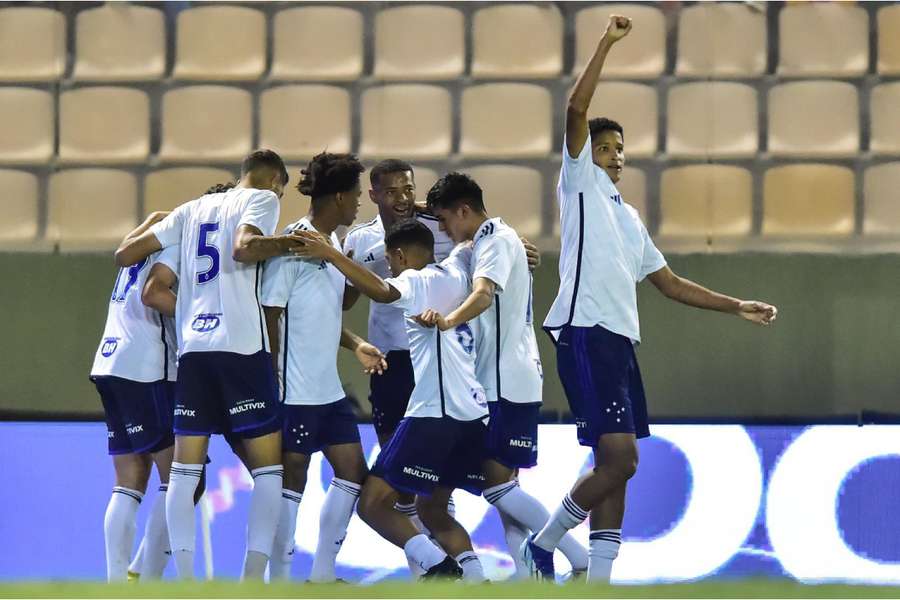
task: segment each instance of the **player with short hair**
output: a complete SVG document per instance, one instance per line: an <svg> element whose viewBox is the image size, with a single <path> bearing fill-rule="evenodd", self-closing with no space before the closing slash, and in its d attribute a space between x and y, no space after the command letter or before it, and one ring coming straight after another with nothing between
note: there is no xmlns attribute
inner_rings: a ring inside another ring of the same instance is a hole
<svg viewBox="0 0 900 600"><path fill-rule="evenodd" d="M180 244L179 281L176 316L180 351L174 416L175 454L166 502L169 538L180 578L192 578L195 541L193 495L201 474L211 433L228 431L241 438L254 482L248 524L248 541L242 577L262 579L272 550L282 482L280 409L262 308L259 302L262 261L285 253L299 242L293 235L273 236L279 213L279 199L289 178L280 156L268 149L250 153L242 162L240 182L233 189L221 194L205 195L183 205L141 235L122 244L116 252L117 265L129 266L160 249Z"/></svg>
<svg viewBox="0 0 900 600"><path fill-rule="evenodd" d="M762 325L769 325L776 319L776 307L760 302L741 300L717 293L674 274L652 241L636 210L623 201L616 187L625 162L623 127L608 119L587 120L587 112L606 57L613 45L631 31L631 18L612 15L595 52L578 79L568 100L563 160L557 192L561 219L560 289L543 326L556 342L558 371L576 422L579 444L593 448L595 467L577 482L545 527L522 546L523 557L540 579L554 578L553 551L564 534L590 516L590 560L587 581L607 582L620 545L627 482L636 471L638 459L636 439L649 436L646 401L634 349L640 338L635 285L646 277L667 297L691 306L728 313Z"/></svg>

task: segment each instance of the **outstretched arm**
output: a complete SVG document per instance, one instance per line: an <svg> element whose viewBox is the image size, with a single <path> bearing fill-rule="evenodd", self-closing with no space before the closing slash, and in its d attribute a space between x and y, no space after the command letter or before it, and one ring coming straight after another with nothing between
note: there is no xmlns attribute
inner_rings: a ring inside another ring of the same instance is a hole
<svg viewBox="0 0 900 600"><path fill-rule="evenodd" d="M176 274L165 264L158 262L152 267L142 290L141 299L144 305L154 309L167 317L174 317L176 308L176 295L172 289L177 280Z"/></svg>
<svg viewBox="0 0 900 600"><path fill-rule="evenodd" d="M266 260L273 257L288 253L290 249L300 244L295 234L272 236L264 236L258 228L252 225L244 224L239 227L236 233L233 248L233 257L235 261L243 263L254 263Z"/></svg>
<svg viewBox="0 0 900 600"><path fill-rule="evenodd" d="M432 310L427 310L417 318L420 323L427 326L437 326L440 330L444 331L470 321L480 315L492 305L496 288L495 283L486 277L479 277L474 280L473 290L463 303L445 317Z"/></svg>
<svg viewBox="0 0 900 600"><path fill-rule="evenodd" d="M600 40L597 48L586 66L578 78L568 100L566 116L566 141L567 151L570 157L577 158L589 135L587 113L607 55L613 44L627 35L632 27L631 19L623 16L611 15L606 31Z"/></svg>

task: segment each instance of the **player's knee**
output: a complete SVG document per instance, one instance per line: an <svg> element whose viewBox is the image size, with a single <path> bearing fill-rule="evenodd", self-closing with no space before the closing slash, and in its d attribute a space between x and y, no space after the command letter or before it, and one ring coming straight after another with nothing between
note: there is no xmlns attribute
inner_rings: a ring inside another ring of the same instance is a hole
<svg viewBox="0 0 900 600"><path fill-rule="evenodd" d="M362 488L359 500L357 506L357 513L366 523L371 525L379 510L387 506L388 510L393 510L393 504L387 490L382 489L383 486L373 485L366 483ZM370 482L378 480L369 479Z"/></svg>
<svg viewBox="0 0 900 600"><path fill-rule="evenodd" d="M623 483L631 479L636 473L638 464L638 460L635 455L618 457L610 463L611 469Z"/></svg>

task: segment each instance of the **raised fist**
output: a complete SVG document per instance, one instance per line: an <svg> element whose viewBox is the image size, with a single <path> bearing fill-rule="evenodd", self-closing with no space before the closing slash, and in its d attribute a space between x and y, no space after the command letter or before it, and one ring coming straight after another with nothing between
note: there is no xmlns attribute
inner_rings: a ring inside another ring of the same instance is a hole
<svg viewBox="0 0 900 600"><path fill-rule="evenodd" d="M609 40L614 42L619 40L626 36L632 29L632 22L631 18L619 15L611 15L608 24L605 35Z"/></svg>

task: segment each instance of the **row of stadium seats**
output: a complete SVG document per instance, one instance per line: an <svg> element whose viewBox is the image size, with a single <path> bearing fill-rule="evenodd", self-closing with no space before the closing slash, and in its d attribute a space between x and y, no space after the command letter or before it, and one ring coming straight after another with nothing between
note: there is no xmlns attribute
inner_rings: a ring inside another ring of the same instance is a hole
<svg viewBox="0 0 900 600"><path fill-rule="evenodd" d="M92 250L113 248L138 221L140 204L144 213L169 209L200 194L211 184L233 180L233 173L222 169L181 167L154 171L144 176L141 194L137 176L129 171L99 168L64 170L51 174L47 188L47 222L43 238L38 240L41 190L38 177L26 171L0 169L0 188L5 191L0 203L4 218L0 223L0 247L25 249L58 245L61 250ZM734 166L706 164L667 168L660 177L659 238L740 238L754 235L753 178L749 170ZM786 237L794 240L809 236L841 238L856 232L854 174L849 168L820 164L796 164L771 168L763 174L761 235L771 238ZM522 234L535 239L558 231L556 220L544 226L544 207L550 204L541 172L520 165L484 165L466 169L483 187L490 212L502 216ZM865 171L863 185L864 202L862 232L869 236L896 235L900 228L900 161L870 167ZM647 179L639 169L627 168L620 187L626 200L635 205L647 220ZM308 203L290 188L282 201L281 227L303 215ZM416 168L418 189L427 190L439 175L431 169ZM365 222L376 213L364 192L357 222ZM296 174L298 167L291 166L290 173Z"/></svg>
<svg viewBox="0 0 900 600"><path fill-rule="evenodd" d="M377 10L372 25L364 24L364 13L348 7L306 6L278 10L272 18L271 68L267 66L267 14L245 6L199 6L179 11L175 27L175 55L171 76L180 80L253 81L266 75L281 80L355 80L366 73L364 28L375 29L371 76L389 80L451 80L468 73L475 78L556 78L564 69L564 19L556 5L540 3L487 6L471 13L471 59L466 56L466 14L450 6L418 4ZM117 2L77 12L72 78L87 81L141 81L167 77L166 24L162 10ZM857 77L869 71L869 15L864 8L847 2L788 4L778 12L778 57L775 73L789 77ZM674 74L686 77L757 77L767 72L768 52L766 14L751 3L703 3L679 10ZM632 16L635 30L606 61L605 78L651 79L667 72L667 29L664 11L650 5L612 4L584 7L575 14L574 72L578 71L591 54L611 12ZM67 76L66 20L63 14L48 8L16 7L0 10L0 81L51 81ZM900 75L900 6L892 5L877 10L877 74Z"/></svg>
<svg viewBox="0 0 900 600"><path fill-rule="evenodd" d="M413 159L442 159L456 152L467 158L541 159L557 152L553 94L541 85L522 83L490 83L466 87L459 96L459 145L454 149L452 94L444 87L424 84L399 84L367 88L359 97L360 140L356 150L365 157L401 156ZM235 162L255 145L274 148L289 160L307 159L324 148L340 153L352 150L354 101L346 89L326 84L271 86L258 97L259 137L254 139L254 96L240 87L201 85L173 88L162 95L158 157L165 162ZM154 154L150 96L138 88L102 86L81 87L62 92L59 97L59 133L56 145L54 97L50 91L18 86L0 88L0 164L41 164L57 156L64 163L139 164ZM671 158L750 158L760 152L759 95L753 87L738 82L694 82L673 86L667 92L665 152ZM856 87L846 82L817 80L783 83L768 90L765 148L774 157L850 157L860 152L860 106ZM592 109L595 114L610 108L626 130L626 155L635 158L653 157L660 149L658 93L655 87L629 82L600 83ZM868 149L877 155L900 155L900 81L875 86L870 92Z"/></svg>

